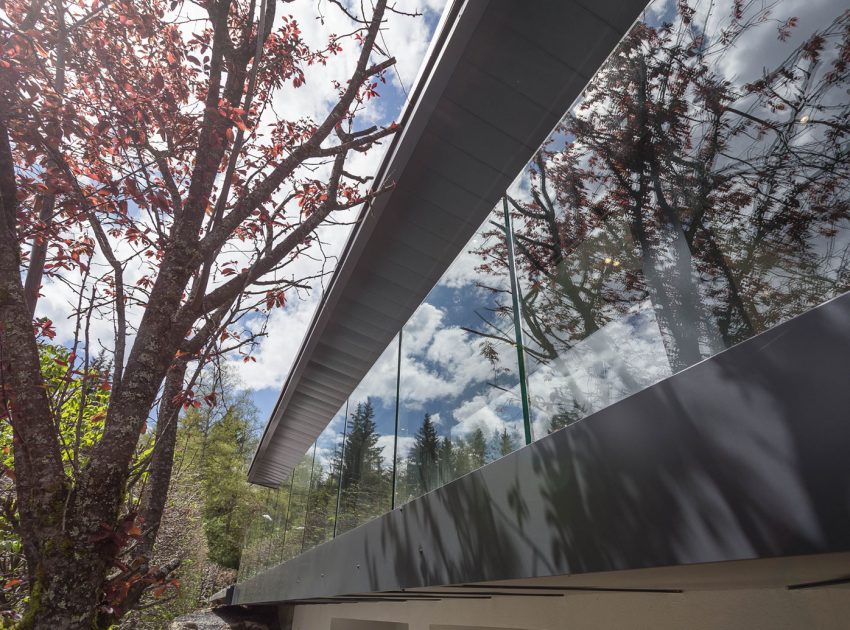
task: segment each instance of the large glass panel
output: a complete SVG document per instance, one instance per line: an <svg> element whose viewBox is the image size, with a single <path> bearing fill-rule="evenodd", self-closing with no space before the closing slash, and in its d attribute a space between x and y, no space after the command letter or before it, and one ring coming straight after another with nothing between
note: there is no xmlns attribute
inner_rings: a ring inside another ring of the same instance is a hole
<svg viewBox="0 0 850 630"><path fill-rule="evenodd" d="M246 527L245 538L240 559L238 577L239 581L247 579L260 572L268 566L266 559L273 530L275 508L279 499L277 491L266 489L258 493L256 503L251 511L251 516Z"/></svg>
<svg viewBox="0 0 850 630"><path fill-rule="evenodd" d="M288 487L285 505L281 501L281 508L279 512L282 525L276 536L277 540L275 546L277 557L273 559L277 562L286 561L301 553L304 540L307 503L309 499L310 483L313 459L312 447L302 458L291 474L289 479L285 482Z"/></svg>
<svg viewBox="0 0 850 630"><path fill-rule="evenodd" d="M510 452L523 443L523 422L508 270L497 254L505 249L504 216L498 207L447 271L403 329L401 358L397 484L396 504L401 504L452 480Z"/></svg>
<svg viewBox="0 0 850 630"><path fill-rule="evenodd" d="M339 510L336 526L338 535L389 511L392 505L392 479L394 464L398 348L400 343L397 337L387 348L349 399L346 436L340 454L341 486Z"/></svg>
<svg viewBox="0 0 850 630"><path fill-rule="evenodd" d="M247 531L240 564L239 579L243 580L265 569L292 558L302 552L333 537L339 486L342 441L345 422L344 406L309 450L287 480L278 489L263 491Z"/></svg>
<svg viewBox="0 0 850 630"><path fill-rule="evenodd" d="M513 215L531 400L537 435L562 427L849 289L850 205L850 18L845 1L808 1L801 16L799 3L657 1L647 9L644 21L633 28L507 195Z"/></svg>
<svg viewBox="0 0 850 630"><path fill-rule="evenodd" d="M349 400L343 440L338 420L299 466L289 488L280 491L271 529L284 559L339 532L343 532L414 498L513 450L523 442L522 386L517 360L518 340L525 360L533 438L557 430L850 289L850 13L840 0L762 2L655 0L598 73L538 153L515 180L489 218L405 326ZM240 576L263 566L264 513L275 508L264 506L247 535ZM503 203L511 216L515 261L509 255ZM337 518L330 517L334 483L339 489ZM512 295L510 279L514 269L519 291Z"/></svg>
<svg viewBox="0 0 850 630"><path fill-rule="evenodd" d="M346 428L346 407L344 406L319 437L314 447L312 480L306 516L304 550L311 548L333 537L334 533L342 456L343 433Z"/></svg>

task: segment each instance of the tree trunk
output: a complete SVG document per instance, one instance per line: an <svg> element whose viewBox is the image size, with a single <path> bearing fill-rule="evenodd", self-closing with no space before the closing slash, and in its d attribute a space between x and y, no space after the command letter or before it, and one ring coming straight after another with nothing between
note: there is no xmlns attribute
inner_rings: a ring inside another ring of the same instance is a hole
<svg viewBox="0 0 850 630"><path fill-rule="evenodd" d="M5 104L0 103L0 404L12 420L16 491L18 500L21 536L29 573L31 602L20 628L92 628L97 612L97 598L107 568L91 534L78 526L72 512L75 496L66 478L49 402L41 374L39 353L20 275L20 256L16 228L17 203L14 165L6 122Z"/></svg>
<svg viewBox="0 0 850 630"><path fill-rule="evenodd" d="M148 469L148 483L142 496L141 509L142 524L145 533L137 548L137 555L150 557L164 511L172 474L174 455L177 433L179 411L181 406L179 400L175 400L182 390L188 362L182 359L171 369L166 377L157 421L155 441L153 453Z"/></svg>

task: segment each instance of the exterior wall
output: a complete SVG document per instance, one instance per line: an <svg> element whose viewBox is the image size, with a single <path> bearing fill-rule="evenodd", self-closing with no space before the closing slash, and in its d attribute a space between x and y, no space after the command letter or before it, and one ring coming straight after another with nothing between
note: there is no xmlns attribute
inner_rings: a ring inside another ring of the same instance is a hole
<svg viewBox="0 0 850 630"><path fill-rule="evenodd" d="M574 424L267 571L235 585L234 604L296 601L349 594L548 576L570 576L581 583L593 574L645 568L850 551L850 440L848 370L850 363L850 294L843 295ZM820 579L846 576L845 564Z"/></svg>
<svg viewBox="0 0 850 630"><path fill-rule="evenodd" d="M462 574L495 578L499 570L553 573L837 550L846 546L844 473L834 468L843 455L846 354L832 353L848 340L829 320L826 327L809 327L791 352L782 335L805 326L789 318L825 318L824 312L846 308L827 304L820 316L811 310L850 289L850 163L845 159L850 77L837 58L848 49L849 17L842 1L822 0L799 23L788 0L763 14L757 3L653 2L281 488L272 492L247 541L239 577L251 602L276 592L279 596L348 592L364 580L347 574L369 567L369 586L441 582ZM502 535L522 551L495 560L470 557L473 546ZM371 332L377 339L387 320L364 321L362 330L338 342L355 350ZM556 36L560 25L542 19L526 25L524 35L534 41ZM277 589L251 582L297 576L314 589L290 585ZM435 241L410 244L410 256L427 259ZM388 283L404 284L404 265L380 271L393 275ZM534 530L531 542L509 536L510 529ZM451 141L472 152L472 132ZM393 553L412 559L411 566L393 566ZM534 536L551 537L552 547L535 546ZM303 386L321 399L322 381ZM477 119L478 151L488 143ZM771 95L800 100L795 110ZM530 456L512 452L535 440ZM811 344L834 344L819 356ZM512 480L504 470L522 470L522 478ZM481 467L504 457L495 471ZM429 553L446 555L435 567ZM476 173L454 173L461 181Z"/></svg>
<svg viewBox="0 0 850 630"><path fill-rule="evenodd" d="M765 589L687 592L682 594L606 594L583 593L541 602L539 598L510 598L476 601L443 601L428 603L377 603L301 606L295 608L292 630L353 630L368 626L380 630L381 626L346 625L345 619L360 620L360 624L381 621L408 624L404 630L610 630L614 628L665 630L799 630L806 628L822 630L845 630L850 616L850 588L825 588L811 591L788 591L784 589Z"/></svg>

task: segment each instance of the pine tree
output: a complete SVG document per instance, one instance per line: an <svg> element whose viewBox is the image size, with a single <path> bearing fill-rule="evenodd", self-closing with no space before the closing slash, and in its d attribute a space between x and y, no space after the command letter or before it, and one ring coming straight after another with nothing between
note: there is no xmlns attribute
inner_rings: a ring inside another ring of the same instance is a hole
<svg viewBox="0 0 850 630"><path fill-rule="evenodd" d="M509 454L514 451L518 446L512 436L508 432L506 427L500 434L497 430L495 441L496 446L495 451L497 457L502 457Z"/></svg>
<svg viewBox="0 0 850 630"><path fill-rule="evenodd" d="M472 471L481 467L487 462L487 445L483 430L479 427L474 430L470 436L468 444L470 452L470 463Z"/></svg>
<svg viewBox="0 0 850 630"><path fill-rule="evenodd" d="M440 443L438 456L439 464L439 476L441 485L453 480L457 477L456 458L455 448L449 436L445 436Z"/></svg>
<svg viewBox="0 0 850 630"><path fill-rule="evenodd" d="M369 473L380 472L382 463L381 448L377 445L379 437L374 419L375 412L371 400L367 398L365 402L358 403L349 421L350 430L346 439L343 457L342 474L342 481L343 487L354 485L369 477Z"/></svg>
<svg viewBox="0 0 850 630"><path fill-rule="evenodd" d="M414 484L416 494L422 494L434 489L438 486L439 478L439 456L440 440L436 428L431 418L430 414L426 413L421 426L414 439L414 443L408 461L408 469L410 481Z"/></svg>
<svg viewBox="0 0 850 630"><path fill-rule="evenodd" d="M361 524L389 510L391 503L391 483L390 472L383 467L382 449L378 444L379 436L374 418L375 410L369 398L364 402L358 403L349 420L349 432L345 442L342 460L340 511L338 516L337 531L342 532Z"/></svg>
<svg viewBox="0 0 850 630"><path fill-rule="evenodd" d="M573 399L569 408L564 404L560 405L558 411L552 416L549 423L548 432L550 434L575 422L586 416L587 412L583 405Z"/></svg>
<svg viewBox="0 0 850 630"><path fill-rule="evenodd" d="M178 436L185 445L178 463L178 471L185 466L197 475L203 497L202 518L211 560L226 567L235 568L239 565L244 529L250 519L253 492L246 479L247 461L255 446L252 430L257 412L248 394L243 392L219 415L214 408L190 409L181 420Z"/></svg>

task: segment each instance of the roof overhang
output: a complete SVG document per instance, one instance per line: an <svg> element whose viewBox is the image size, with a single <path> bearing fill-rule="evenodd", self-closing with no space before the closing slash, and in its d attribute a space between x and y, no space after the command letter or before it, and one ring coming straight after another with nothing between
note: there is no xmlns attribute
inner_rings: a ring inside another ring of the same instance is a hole
<svg viewBox="0 0 850 630"><path fill-rule="evenodd" d="M251 464L248 480L259 485L278 486L296 465L487 216L498 199L548 135L646 5L646 0L537 0L533 2L457 0L448 6L401 120L402 131L394 137L375 181L395 186L363 210L305 338Z"/></svg>

